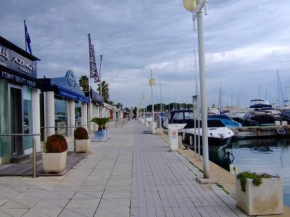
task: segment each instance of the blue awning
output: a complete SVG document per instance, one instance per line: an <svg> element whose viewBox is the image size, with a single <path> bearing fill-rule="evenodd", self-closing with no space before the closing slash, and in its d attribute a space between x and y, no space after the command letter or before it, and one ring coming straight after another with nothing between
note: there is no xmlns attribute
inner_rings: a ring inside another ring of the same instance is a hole
<svg viewBox="0 0 290 217"><path fill-rule="evenodd" d="M90 99L86 97L72 91L55 84L53 84L53 85L58 87L59 91L58 92L59 95L64 97L72 99L77 101L81 101L87 103L91 102L90 101Z"/></svg>

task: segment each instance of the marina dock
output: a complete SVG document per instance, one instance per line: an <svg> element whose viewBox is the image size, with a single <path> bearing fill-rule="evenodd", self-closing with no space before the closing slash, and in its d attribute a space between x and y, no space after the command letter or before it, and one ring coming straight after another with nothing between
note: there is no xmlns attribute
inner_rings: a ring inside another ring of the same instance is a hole
<svg viewBox="0 0 290 217"><path fill-rule="evenodd" d="M233 130L234 134L233 138L236 139L244 139L263 138L283 137L289 137L290 135L290 126L288 125L284 125L286 126L260 126L244 127L230 128Z"/></svg>

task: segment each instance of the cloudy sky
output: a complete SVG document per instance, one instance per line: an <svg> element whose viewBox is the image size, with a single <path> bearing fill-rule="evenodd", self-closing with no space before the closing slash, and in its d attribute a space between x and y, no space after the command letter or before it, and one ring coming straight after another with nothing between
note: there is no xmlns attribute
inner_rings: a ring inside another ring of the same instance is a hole
<svg viewBox="0 0 290 217"><path fill-rule="evenodd" d="M150 88L148 84L151 68L156 81L154 101L159 103L160 97L160 78L161 78L162 102L173 102L176 96L177 101L189 102L191 97L195 92L195 78L194 47L197 47L197 32L194 32L190 13L183 8L182 0L145 0L141 1L131 0L52 0L48 1L30 0L10 0L1 2L0 25L0 35L21 47L25 48L24 39L23 20L26 20L32 44L33 54L41 59L38 65L38 77L63 77L68 69L72 69L77 77L89 74L87 33L91 34L92 42L95 46L96 58L99 65L99 55L103 54L102 79L109 83L111 100L122 103L126 106L139 106L144 91L147 104L150 100ZM260 97L273 101L278 98L278 89L277 70L279 70L283 92L290 97L290 87L286 88L290 81L290 12L290 0L275 1L271 0L210 0L209 5L208 16L204 16L204 27L206 62L207 92L208 104L218 103L220 84L222 91L223 104L237 104L239 98L241 105L248 106L250 99L257 98L260 90Z"/></svg>

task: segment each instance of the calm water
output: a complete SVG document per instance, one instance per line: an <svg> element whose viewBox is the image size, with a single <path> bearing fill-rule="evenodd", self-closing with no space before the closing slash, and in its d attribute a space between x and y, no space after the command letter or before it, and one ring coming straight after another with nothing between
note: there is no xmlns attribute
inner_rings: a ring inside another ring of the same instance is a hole
<svg viewBox="0 0 290 217"><path fill-rule="evenodd" d="M224 147L210 146L209 149L209 159L220 166L229 171L230 164L232 163L233 165L238 167L240 172L247 171L255 172L260 173L267 173L273 175L278 175L283 178L283 182L284 204L290 206L290 139L284 139L280 140L274 139L260 139L258 140L236 140L232 141L228 146Z"/></svg>
<svg viewBox="0 0 290 217"><path fill-rule="evenodd" d="M233 165L238 167L240 172L247 171L262 173L267 173L273 175L278 175L283 178L284 203L290 207L290 140L282 139L283 140L267 139L261 139L259 140L248 140L232 141L230 145L226 149L228 152L229 159L233 162Z"/></svg>

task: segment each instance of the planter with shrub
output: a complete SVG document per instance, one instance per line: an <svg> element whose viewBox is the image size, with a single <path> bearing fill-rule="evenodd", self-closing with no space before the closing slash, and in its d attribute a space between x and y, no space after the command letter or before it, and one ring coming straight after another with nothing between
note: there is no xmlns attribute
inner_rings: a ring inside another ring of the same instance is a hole
<svg viewBox="0 0 290 217"><path fill-rule="evenodd" d="M102 142L106 141L106 137L104 129L103 131L104 119L102 118L94 118L90 121L97 124L98 126L98 130L94 132L94 136L92 140L94 142Z"/></svg>
<svg viewBox="0 0 290 217"><path fill-rule="evenodd" d="M103 128L103 129L105 132L106 139L110 138L109 137L109 129L106 128L106 124L110 121L110 118L103 118L103 123L104 121Z"/></svg>
<svg viewBox="0 0 290 217"><path fill-rule="evenodd" d="M282 179L279 177L266 174L259 174L247 172L243 172L238 174L236 184L236 198L237 206L242 210L249 215L271 215L282 214L284 205L283 202L283 188Z"/></svg>
<svg viewBox="0 0 290 217"><path fill-rule="evenodd" d="M47 138L47 141L45 147L45 151L42 155L43 162L43 166L45 173L49 173L53 172L56 173L60 174L59 173L63 172L66 167L67 157L67 151L68 147L66 139L61 135L52 135Z"/></svg>
<svg viewBox="0 0 290 217"><path fill-rule="evenodd" d="M75 129L74 134L75 144L76 148L76 152L88 152L90 148L90 142L87 130L86 129L82 127L79 127Z"/></svg>

